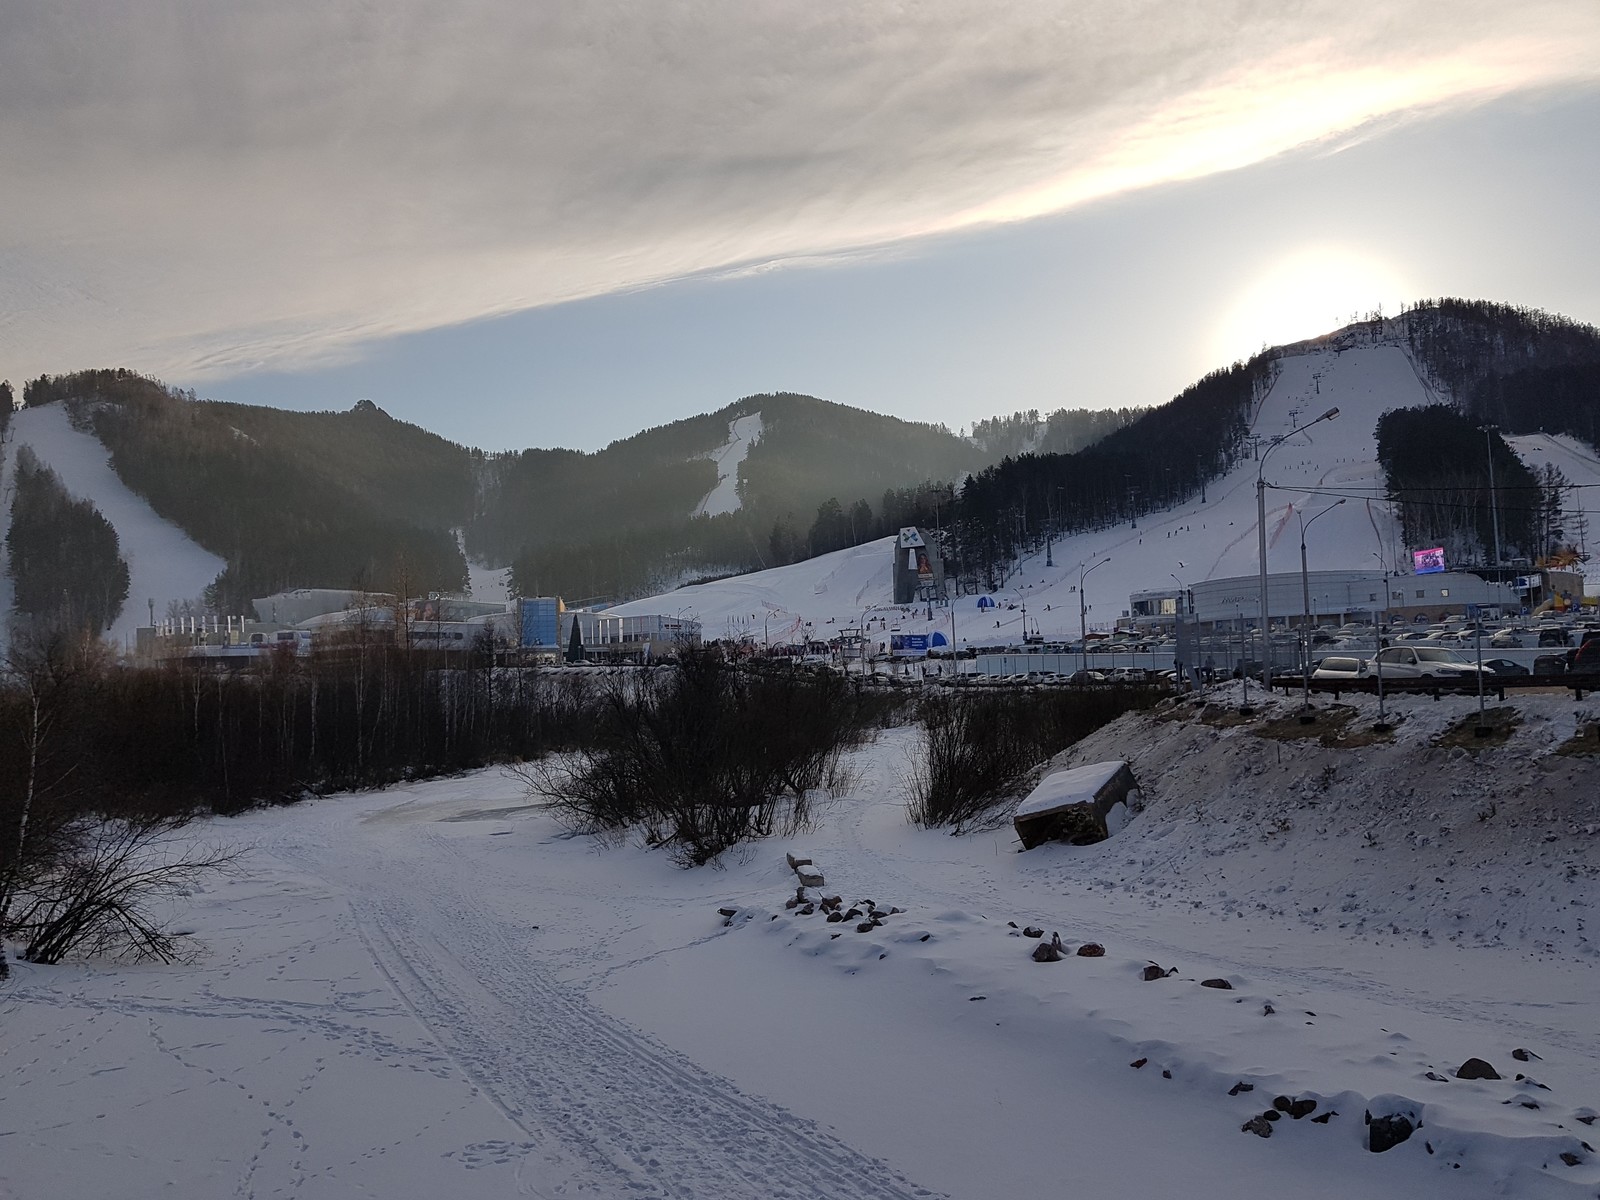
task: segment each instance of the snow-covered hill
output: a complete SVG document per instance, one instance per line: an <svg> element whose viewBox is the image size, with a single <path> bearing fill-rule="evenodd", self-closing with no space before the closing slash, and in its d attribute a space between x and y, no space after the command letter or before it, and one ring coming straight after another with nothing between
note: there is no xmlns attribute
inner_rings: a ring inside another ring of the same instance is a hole
<svg viewBox="0 0 1600 1200"><path fill-rule="evenodd" d="M1375 426L1384 411L1439 402L1400 345L1380 345L1342 349L1308 343L1280 360L1279 376L1252 418L1252 433L1264 444L1336 406L1340 415L1271 449L1265 466L1269 571L1298 571L1299 518L1317 515L1342 495L1351 498L1317 521L1307 540L1311 570L1410 570L1397 521L1381 498L1386 480L1377 459ZM1080 631L1078 584L1085 569L1109 557L1086 582L1089 628L1108 629L1127 608L1132 592L1257 573L1258 557L1256 481L1260 463L1247 459L1207 487L1205 495L1106 530L1061 539L1045 554L1030 556L995 595L1002 607L980 613L974 597L963 597L954 608L957 644L1013 643L1021 639L1024 604L1028 629L1051 639L1071 639ZM952 631L950 612L869 613L892 600L892 539L884 539L795 565L691 587L623 606L621 612L690 612L699 616L708 637L787 634L808 626L824 636L862 621L892 623L905 632ZM1569 438L1535 435L1510 440L1532 467L1553 460L1573 483L1600 484L1600 459Z"/></svg>
<svg viewBox="0 0 1600 1200"><path fill-rule="evenodd" d="M61 404L24 409L14 416L4 458L2 527L9 530L12 493L12 463L18 447L29 446L40 461L55 472L66 489L77 498L90 500L117 532L121 554L129 565L130 593L120 615L106 634L120 645L130 645L135 628L150 624L151 600L157 617L164 617L169 601L195 600L226 566L225 561L201 548L178 527L157 515L145 501L126 487L111 468L107 450L94 435L73 429ZM11 583L9 574L0 573L0 641L4 641L11 612Z"/></svg>

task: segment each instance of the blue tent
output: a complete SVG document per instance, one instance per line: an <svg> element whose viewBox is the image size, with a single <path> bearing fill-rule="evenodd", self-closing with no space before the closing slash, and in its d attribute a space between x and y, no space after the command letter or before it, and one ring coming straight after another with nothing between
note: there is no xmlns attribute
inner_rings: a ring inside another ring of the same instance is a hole
<svg viewBox="0 0 1600 1200"><path fill-rule="evenodd" d="M945 636L939 630L932 633L929 644L932 647L943 647L949 644Z"/></svg>
<svg viewBox="0 0 1600 1200"><path fill-rule="evenodd" d="M996 603L992 597L988 596L980 596L977 601L978 610L991 609L996 607Z"/></svg>

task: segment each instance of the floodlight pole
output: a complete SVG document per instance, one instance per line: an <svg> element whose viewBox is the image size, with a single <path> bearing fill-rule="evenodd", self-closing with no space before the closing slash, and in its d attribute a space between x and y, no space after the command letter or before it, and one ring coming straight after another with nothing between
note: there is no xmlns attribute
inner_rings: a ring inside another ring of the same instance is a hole
<svg viewBox="0 0 1600 1200"><path fill-rule="evenodd" d="M1304 648L1303 653L1303 707L1309 709L1310 649L1311 612L1310 608L1307 557L1306 531L1314 521L1345 502L1345 498L1341 498L1314 515L1308 520L1301 513L1300 520L1301 539L1300 544L1304 614L1303 625Z"/></svg>
<svg viewBox="0 0 1600 1200"><path fill-rule="evenodd" d="M1490 491L1490 504L1494 545L1494 564L1497 568L1501 562L1501 547L1497 500L1492 448L1492 434L1497 430L1497 426L1487 424L1481 427L1486 437Z"/></svg>
<svg viewBox="0 0 1600 1200"><path fill-rule="evenodd" d="M1100 566L1104 565L1112 560L1108 557L1083 569L1080 573L1080 651L1081 669L1087 674L1086 612L1085 583L1087 575Z"/></svg>
<svg viewBox="0 0 1600 1200"><path fill-rule="evenodd" d="M1319 423L1337 417L1340 410L1335 406L1305 425L1292 428L1289 432L1273 439L1259 455L1258 475L1257 479L1260 624L1264 694L1270 696L1272 675L1270 659L1271 652L1268 597L1267 556L1264 468L1271 452L1289 438Z"/></svg>

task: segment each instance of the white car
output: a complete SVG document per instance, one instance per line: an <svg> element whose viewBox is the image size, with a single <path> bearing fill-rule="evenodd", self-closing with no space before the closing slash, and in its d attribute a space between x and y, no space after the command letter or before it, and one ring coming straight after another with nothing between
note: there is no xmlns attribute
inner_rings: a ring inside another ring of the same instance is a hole
<svg viewBox="0 0 1600 1200"><path fill-rule="evenodd" d="M1367 661L1357 656L1329 655L1318 661L1310 678L1320 680L1353 680L1367 678L1369 674Z"/></svg>
<svg viewBox="0 0 1600 1200"><path fill-rule="evenodd" d="M1369 669L1368 675L1380 675L1392 679L1477 679L1479 667L1457 651L1440 647L1416 646L1392 646L1381 651ZM1482 674L1484 678L1492 677L1494 672L1484 667Z"/></svg>

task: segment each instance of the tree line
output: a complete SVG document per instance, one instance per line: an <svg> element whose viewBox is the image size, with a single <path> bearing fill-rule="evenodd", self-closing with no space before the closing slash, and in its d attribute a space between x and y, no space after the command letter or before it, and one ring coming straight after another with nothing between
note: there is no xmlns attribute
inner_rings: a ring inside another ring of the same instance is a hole
<svg viewBox="0 0 1600 1200"><path fill-rule="evenodd" d="M12 513L6 543L16 613L32 622L95 636L109 626L121 611L129 591L129 570L113 527L90 501L73 498L53 471L42 465L29 447L23 445L14 456Z"/></svg>

